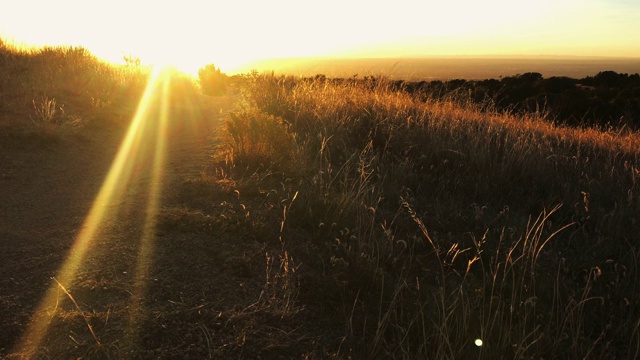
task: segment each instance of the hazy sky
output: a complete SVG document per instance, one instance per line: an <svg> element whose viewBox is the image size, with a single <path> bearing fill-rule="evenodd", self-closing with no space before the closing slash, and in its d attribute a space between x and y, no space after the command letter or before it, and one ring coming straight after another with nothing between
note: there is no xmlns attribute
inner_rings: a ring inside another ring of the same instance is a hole
<svg viewBox="0 0 640 360"><path fill-rule="evenodd" d="M262 58L312 56L329 56L408 57L454 55L533 55L640 56L640 0L391 0L387 1L365 0L245 0L211 1L184 0L167 2L126 0L95 1L87 0L20 0L4 4L0 13L0 34L7 39L34 45L51 44L83 45L97 55L113 61L121 61L124 54L133 54L140 57L144 63L173 63L190 72L207 63L214 63L226 71L250 61Z"/></svg>

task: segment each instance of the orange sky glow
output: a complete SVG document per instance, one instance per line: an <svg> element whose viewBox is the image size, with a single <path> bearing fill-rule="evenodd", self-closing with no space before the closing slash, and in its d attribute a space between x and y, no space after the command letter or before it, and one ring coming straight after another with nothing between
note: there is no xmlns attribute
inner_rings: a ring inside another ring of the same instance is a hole
<svg viewBox="0 0 640 360"><path fill-rule="evenodd" d="M11 42L32 45L82 45L98 56L112 62L122 62L125 55L139 56L143 64L172 64L187 72L194 73L205 64L213 63L230 74L249 70L244 65L259 59L294 57L379 57L403 58L433 56L523 55L640 57L640 0L458 0L436 1L429 0L363 1L336 0L316 1L278 0L267 1L239 0L221 2L188 0L164 2L114 0L100 3L78 0L61 0L55 1L26 0L5 5L0 15L0 36Z"/></svg>

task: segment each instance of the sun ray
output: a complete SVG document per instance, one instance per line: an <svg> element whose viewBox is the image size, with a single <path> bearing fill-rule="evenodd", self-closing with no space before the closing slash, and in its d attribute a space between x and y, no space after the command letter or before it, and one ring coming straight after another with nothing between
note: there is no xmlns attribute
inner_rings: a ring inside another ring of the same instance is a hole
<svg viewBox="0 0 640 360"><path fill-rule="evenodd" d="M156 71L151 76L139 104L138 108L130 126L99 192L73 244L65 261L55 277L56 281L46 292L14 351L26 358L31 358L34 352L41 344L48 331L52 314L45 317L48 309L55 308L58 303L64 299L58 289L60 285L70 290L72 282L97 235L104 225L116 212L132 175L133 168L150 125L150 112L161 76L161 72ZM147 210L153 207L157 209L163 158L164 139L157 139L155 152L154 158L153 181L151 200ZM166 109L162 109L162 127L159 131L164 136L164 127L166 123ZM156 217L153 208L147 218L147 223L150 216ZM145 226L145 237L149 232L149 226Z"/></svg>
<svg viewBox="0 0 640 360"><path fill-rule="evenodd" d="M169 113L169 96L171 75L168 70L161 74L161 94L159 98L159 121L157 125L153 160L151 169L152 173L143 232L140 242L140 248L136 266L134 287L129 312L129 330L125 343L130 347L134 345L138 334L138 324L142 303L148 284L147 278L152 261L158 211L160 204L160 196L163 185L162 181L166 160L166 144Z"/></svg>

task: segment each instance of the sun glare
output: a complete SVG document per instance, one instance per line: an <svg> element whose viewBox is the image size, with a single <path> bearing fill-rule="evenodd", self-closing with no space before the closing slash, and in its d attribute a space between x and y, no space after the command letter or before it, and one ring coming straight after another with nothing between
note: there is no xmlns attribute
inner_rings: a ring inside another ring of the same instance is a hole
<svg viewBox="0 0 640 360"><path fill-rule="evenodd" d="M91 246L109 222L113 220L123 202L122 200L130 183L140 176L134 169L143 158L151 153L150 177L146 215L142 236L138 240L140 249L137 261L134 289L130 309L130 322L135 322L146 287L146 276L152 260L153 248L153 238L156 225L156 218L162 186L161 180L165 164L170 72L154 71L145 91L132 122L99 192L67 257L54 279L52 285L46 293L18 345L16 351L29 359L32 350L38 348L47 334L49 325L58 308L66 299L67 289L71 290L77 273L86 266L85 259L94 247Z"/></svg>
<svg viewBox="0 0 640 360"><path fill-rule="evenodd" d="M352 1L328 0L321 4L286 0L209 3L193 0L183 0L179 5L159 3L153 5L121 0L114 0L96 15L93 7L76 0L61 0L55 5L45 4L34 13L29 1L13 2L13 11L0 14L0 35L14 37L17 41L37 45L65 45L84 46L97 56L121 64L124 55L134 54L146 65L171 66L194 76L199 68L212 63L229 75L246 70L246 65L257 60L292 57L367 57L404 57L508 54L519 55L575 55L640 56L637 39L640 35L637 24L640 19L640 6L632 2L607 3L601 0L525 0L521 1L497 0L478 1L460 0L447 2L400 0L393 3L357 0ZM31 14L27 20L16 17L15 13ZM73 13L61 9L74 9Z"/></svg>

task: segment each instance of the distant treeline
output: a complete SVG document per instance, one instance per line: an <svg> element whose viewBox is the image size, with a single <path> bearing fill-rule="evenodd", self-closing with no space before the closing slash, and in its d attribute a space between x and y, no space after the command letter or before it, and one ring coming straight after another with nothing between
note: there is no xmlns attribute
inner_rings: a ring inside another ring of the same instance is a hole
<svg viewBox="0 0 640 360"><path fill-rule="evenodd" d="M448 98L465 101L469 100L485 108L518 113L542 112L547 114L547 118L559 124L574 126L600 126L627 127L635 130L640 129L640 75L603 71L594 76L577 79L566 77L554 77L544 78L540 73L532 72L497 79L477 80L468 80L458 79L446 81L439 80L414 82L400 81L390 81L394 88L424 97L444 99ZM380 82L382 78L366 77L360 81L367 81L374 84ZM325 77L318 75L316 79Z"/></svg>

